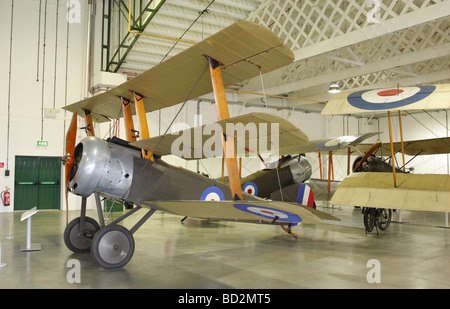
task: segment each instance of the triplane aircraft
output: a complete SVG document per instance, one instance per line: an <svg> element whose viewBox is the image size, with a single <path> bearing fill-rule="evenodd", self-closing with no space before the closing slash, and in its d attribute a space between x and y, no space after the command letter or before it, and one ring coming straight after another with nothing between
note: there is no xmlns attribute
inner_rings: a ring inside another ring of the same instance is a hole
<svg viewBox="0 0 450 309"><path fill-rule="evenodd" d="M238 171L234 136L223 133L221 137L230 184L224 184L185 169L174 167L164 162L153 151L160 146L150 147L145 145L149 132L145 113L184 102L210 92L214 92L219 121L236 121L229 117L224 87L286 65L293 61L293 54L271 31L262 26L246 22L238 22L108 92L84 100L66 107L74 113L66 139L66 200L69 192L82 197L81 214L67 225L63 236L67 247L74 252L91 252L95 260L104 268L118 268L128 264L135 250L133 235L155 211L160 210L183 216L199 218L280 225L290 231L291 226L303 222L319 223L323 220L339 220L330 215L297 203L286 203L262 199L242 191ZM111 139L103 140L95 136L92 121L106 121L111 118L117 118L122 112L125 122L127 140ZM258 121L279 124L280 145L291 140L307 142L306 136L286 120L266 115ZM106 226L100 203L101 195L135 207ZM86 130L88 136L75 146L77 114L84 114L87 123ZM119 224L123 219L141 209L149 209L130 230ZM86 216L86 198L94 193L99 222ZM131 115L136 113L141 141L136 141L136 133ZM255 117L251 114L243 117ZM210 74L203 74L209 69Z"/></svg>

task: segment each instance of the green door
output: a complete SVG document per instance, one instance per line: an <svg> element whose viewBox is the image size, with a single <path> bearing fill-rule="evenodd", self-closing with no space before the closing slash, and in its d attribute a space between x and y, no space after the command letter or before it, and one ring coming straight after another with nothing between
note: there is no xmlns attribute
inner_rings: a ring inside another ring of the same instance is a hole
<svg viewBox="0 0 450 309"><path fill-rule="evenodd" d="M14 210L28 210L35 206L39 209L60 209L60 190L61 166L60 159L56 157L16 156L15 175Z"/></svg>

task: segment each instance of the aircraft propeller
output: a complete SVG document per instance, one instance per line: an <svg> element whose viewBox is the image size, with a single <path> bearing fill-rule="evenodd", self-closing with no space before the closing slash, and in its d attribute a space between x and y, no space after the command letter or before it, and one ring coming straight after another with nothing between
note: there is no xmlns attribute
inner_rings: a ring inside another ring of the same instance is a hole
<svg viewBox="0 0 450 309"><path fill-rule="evenodd" d="M68 224L68 196L70 177L71 170L74 164L75 159L74 156L76 140L77 130L77 112L74 112L71 121L70 125L66 134L66 142L65 175L66 197L66 202L67 222Z"/></svg>

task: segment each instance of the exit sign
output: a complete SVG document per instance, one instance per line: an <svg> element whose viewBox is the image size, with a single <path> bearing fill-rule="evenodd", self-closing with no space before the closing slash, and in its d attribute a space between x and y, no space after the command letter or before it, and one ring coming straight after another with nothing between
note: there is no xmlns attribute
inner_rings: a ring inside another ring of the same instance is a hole
<svg viewBox="0 0 450 309"><path fill-rule="evenodd" d="M39 140L38 142L37 140L37 146L48 146L48 141Z"/></svg>

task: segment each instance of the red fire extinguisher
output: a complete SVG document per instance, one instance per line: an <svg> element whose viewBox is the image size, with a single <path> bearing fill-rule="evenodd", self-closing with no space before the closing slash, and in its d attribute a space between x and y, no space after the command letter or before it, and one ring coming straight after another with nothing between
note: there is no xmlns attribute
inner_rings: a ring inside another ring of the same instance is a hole
<svg viewBox="0 0 450 309"><path fill-rule="evenodd" d="M1 199L4 206L10 206L10 196L9 189L7 186L4 191L1 192Z"/></svg>

